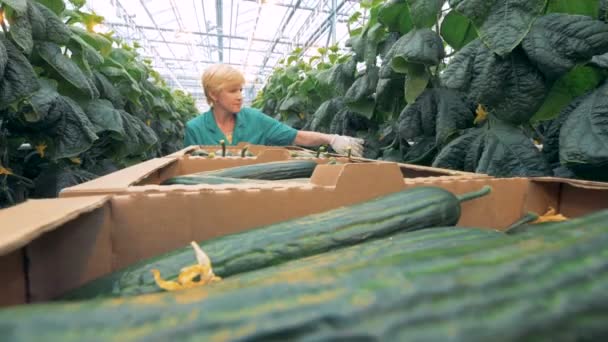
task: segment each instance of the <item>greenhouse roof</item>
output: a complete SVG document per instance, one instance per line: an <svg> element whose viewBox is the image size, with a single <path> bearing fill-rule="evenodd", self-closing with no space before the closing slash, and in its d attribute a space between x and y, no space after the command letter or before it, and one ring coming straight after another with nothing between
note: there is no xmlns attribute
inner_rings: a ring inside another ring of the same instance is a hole
<svg viewBox="0 0 608 342"><path fill-rule="evenodd" d="M316 48L339 43L342 48L348 36L347 22L349 17L359 9L359 1L347 0L186 0L141 0L137 1L115 0L88 0L85 8L105 17L105 22L100 31L114 31L116 36L128 42L139 42L141 56L151 59L154 67L167 81L171 87L184 89L195 97L198 108L204 111L207 107L200 83L200 76L207 66L217 63L231 64L244 72L247 82L244 93L246 105L254 98L278 61L298 47L304 47L304 56L316 55Z"/></svg>

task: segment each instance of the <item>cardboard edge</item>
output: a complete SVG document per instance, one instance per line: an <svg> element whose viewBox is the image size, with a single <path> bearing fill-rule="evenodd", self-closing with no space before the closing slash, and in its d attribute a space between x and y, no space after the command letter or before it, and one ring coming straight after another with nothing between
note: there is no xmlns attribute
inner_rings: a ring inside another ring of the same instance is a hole
<svg viewBox="0 0 608 342"><path fill-rule="evenodd" d="M555 182L564 184L568 184L574 187L589 189L598 190L608 190L608 182L589 181L572 179L555 177L531 177L530 179L535 182Z"/></svg>
<svg viewBox="0 0 608 342"><path fill-rule="evenodd" d="M129 187L141 181L160 169L165 167L170 164L178 162L178 158L155 158L117 171L81 184L66 188L59 193L59 197L82 196L82 194L109 193L121 192L125 190Z"/></svg>
<svg viewBox="0 0 608 342"><path fill-rule="evenodd" d="M35 210L46 203L52 203L59 208L59 204L65 209L65 213L55 218L51 218L46 221L42 221L38 224L33 222L30 229L21 229L17 235L10 237L0 245L0 256L5 255L25 246L30 242L42 235L66 223L75 219L83 214L94 211L107 203L112 196L107 195L102 196L80 197L77 199L72 198L68 199L54 199L30 200L15 207L6 209L4 219L14 219L15 222L23 220L19 217L28 212Z"/></svg>

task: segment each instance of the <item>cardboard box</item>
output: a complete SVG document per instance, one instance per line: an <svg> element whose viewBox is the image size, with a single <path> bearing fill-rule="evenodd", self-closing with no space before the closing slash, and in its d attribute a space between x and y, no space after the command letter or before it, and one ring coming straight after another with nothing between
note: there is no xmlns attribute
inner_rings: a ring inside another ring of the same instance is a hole
<svg viewBox="0 0 608 342"><path fill-rule="evenodd" d="M63 189L58 196L63 197L86 196L92 195L124 193L130 191L172 191L181 187L177 185L166 185L160 186L161 182L172 177L182 175L231 167L297 159L292 157L289 150L284 148L273 148L261 147L256 156L243 158L239 157L229 157L211 158L187 155L188 149L173 157L155 158L75 186ZM441 177L448 176L469 178L474 177L487 177L486 175L463 172L451 170L381 161L357 158L336 157L337 162L358 164L371 163L376 164L380 163L397 165L404 178L431 177ZM318 164L325 164L329 163L329 158L313 158ZM190 190L208 186L206 185L197 186L187 186Z"/></svg>
<svg viewBox="0 0 608 342"><path fill-rule="evenodd" d="M178 189L169 192L149 191L130 191L120 194L29 201L20 205L0 211L0 262L3 278L0 303L4 305L28 302L47 301L89 281L144 259L184 246L192 240L200 241L360 202L407 188L429 185L439 186L458 194L480 189L483 185L492 185L493 191L489 196L464 203L459 225L504 229L529 210L543 212L551 205L566 216L576 217L608 206L608 184L571 182L555 179L436 178L404 181L400 169L395 163L365 164L323 165L315 170L310 184L260 184L255 187L242 185L216 185L198 189Z"/></svg>

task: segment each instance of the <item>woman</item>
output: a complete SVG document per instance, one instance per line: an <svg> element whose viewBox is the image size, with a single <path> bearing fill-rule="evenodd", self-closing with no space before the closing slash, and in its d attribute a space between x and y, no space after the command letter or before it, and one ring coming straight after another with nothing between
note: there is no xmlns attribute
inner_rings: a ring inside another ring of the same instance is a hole
<svg viewBox="0 0 608 342"><path fill-rule="evenodd" d="M310 131L300 131L288 126L253 108L242 108L242 88L245 80L242 74L233 67L222 64L217 64L206 69L202 77L202 84L207 101L212 109L187 122L185 137L185 146L194 145L218 145L220 140L226 140L228 144L235 145L243 141L253 144L283 146L288 145L317 146L328 143L338 154L345 154L350 146L352 156L361 156L363 151L363 140L358 138Z"/></svg>

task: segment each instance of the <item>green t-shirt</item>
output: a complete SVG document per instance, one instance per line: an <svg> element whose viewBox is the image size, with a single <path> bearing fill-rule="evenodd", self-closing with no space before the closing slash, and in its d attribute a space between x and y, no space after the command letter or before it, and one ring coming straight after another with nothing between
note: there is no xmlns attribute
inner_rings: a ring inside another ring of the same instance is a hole
<svg viewBox="0 0 608 342"><path fill-rule="evenodd" d="M235 145L241 142L245 142L258 145L266 145L283 146L293 144L297 130L282 123L266 115L257 109L249 108L243 108L236 115L236 120L231 144L218 126L211 111L206 112L188 121L186 127L184 146L197 145L218 145L220 140L224 139L227 145Z"/></svg>

